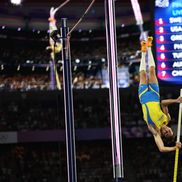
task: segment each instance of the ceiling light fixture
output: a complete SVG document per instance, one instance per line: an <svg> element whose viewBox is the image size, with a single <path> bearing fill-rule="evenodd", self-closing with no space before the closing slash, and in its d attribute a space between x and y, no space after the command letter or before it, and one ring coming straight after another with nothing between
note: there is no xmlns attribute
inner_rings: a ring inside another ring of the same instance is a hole
<svg viewBox="0 0 182 182"><path fill-rule="evenodd" d="M22 1L23 0L11 0L11 3L15 5L21 5Z"/></svg>

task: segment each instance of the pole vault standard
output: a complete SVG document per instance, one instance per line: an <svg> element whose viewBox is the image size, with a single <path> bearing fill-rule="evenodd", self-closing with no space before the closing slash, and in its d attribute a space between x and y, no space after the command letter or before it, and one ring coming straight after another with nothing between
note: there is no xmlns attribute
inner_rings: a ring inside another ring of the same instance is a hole
<svg viewBox="0 0 182 182"><path fill-rule="evenodd" d="M66 138L67 158L67 166L68 182L77 182L76 162L75 142L75 133L74 124L73 105L73 101L72 82L71 65L70 50L69 41L67 36L68 32L67 22L65 18L64 18L62 19L61 20L61 34L63 47L62 51L63 69L63 78L64 92L64 96L65 116L65 120L66 134Z"/></svg>
<svg viewBox="0 0 182 182"><path fill-rule="evenodd" d="M107 50L107 57L108 63L109 81L110 85L109 88L110 108L111 128L112 148L113 168L113 172L114 178L117 182L121 182L123 177L124 177L123 162L122 141L121 127L120 106L120 101L118 85L117 70L117 48L116 35L115 4L115 0L105 0L105 24L106 28Z"/></svg>

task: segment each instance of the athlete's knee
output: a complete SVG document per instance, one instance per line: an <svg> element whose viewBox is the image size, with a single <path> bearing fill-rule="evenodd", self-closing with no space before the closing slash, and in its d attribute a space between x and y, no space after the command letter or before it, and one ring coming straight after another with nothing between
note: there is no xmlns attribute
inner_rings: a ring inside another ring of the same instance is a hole
<svg viewBox="0 0 182 182"><path fill-rule="evenodd" d="M146 71L142 70L141 72L140 70L140 81L142 79L146 79Z"/></svg>
<svg viewBox="0 0 182 182"><path fill-rule="evenodd" d="M156 76L156 71L154 66L151 66L149 69L149 74L152 76Z"/></svg>
<svg viewBox="0 0 182 182"><path fill-rule="evenodd" d="M147 81L146 76L146 71L142 70L141 72L140 70L140 84L146 84Z"/></svg>
<svg viewBox="0 0 182 182"><path fill-rule="evenodd" d="M146 77L146 72L147 71L144 70L140 71L140 77Z"/></svg>
<svg viewBox="0 0 182 182"><path fill-rule="evenodd" d="M158 83L157 77L156 74L155 67L153 66L152 65L149 69L149 83Z"/></svg>

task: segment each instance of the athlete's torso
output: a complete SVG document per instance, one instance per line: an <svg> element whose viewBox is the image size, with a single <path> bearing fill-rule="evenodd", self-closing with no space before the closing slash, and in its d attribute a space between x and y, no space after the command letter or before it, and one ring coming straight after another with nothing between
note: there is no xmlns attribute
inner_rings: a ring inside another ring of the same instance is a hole
<svg viewBox="0 0 182 182"><path fill-rule="evenodd" d="M163 113L161 109L160 104L159 102L148 102L144 104L142 104L142 108L144 119L147 123L148 124L152 125L158 128L159 129L160 129L162 125L167 125L169 121L168 122L168 117Z"/></svg>

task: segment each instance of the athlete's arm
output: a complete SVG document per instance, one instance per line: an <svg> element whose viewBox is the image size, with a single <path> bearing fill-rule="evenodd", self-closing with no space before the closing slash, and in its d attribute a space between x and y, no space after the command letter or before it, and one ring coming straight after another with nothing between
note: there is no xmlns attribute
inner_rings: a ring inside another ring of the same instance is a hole
<svg viewBox="0 0 182 182"><path fill-rule="evenodd" d="M181 148L181 144L180 142L175 144L177 145L176 146L170 147L168 147L164 146L163 139L162 141L161 137L157 131L150 125L148 125L149 130L150 130L154 137L155 142L160 152L168 152L175 151L177 147L178 148Z"/></svg>
<svg viewBox="0 0 182 182"><path fill-rule="evenodd" d="M182 103L182 97L178 97L177 99L170 99L162 100L161 103L162 106L167 106L171 104L180 103Z"/></svg>
<svg viewBox="0 0 182 182"><path fill-rule="evenodd" d="M169 115L168 105L176 103L182 103L182 97L178 97L177 99L169 99L163 100L161 101L161 105L162 111L167 115L169 122L171 120L170 113Z"/></svg>

